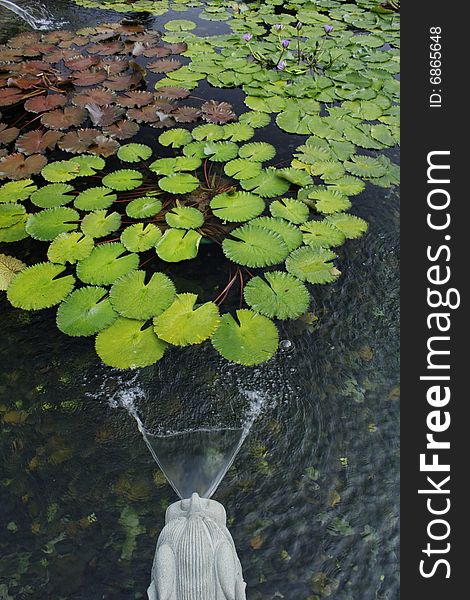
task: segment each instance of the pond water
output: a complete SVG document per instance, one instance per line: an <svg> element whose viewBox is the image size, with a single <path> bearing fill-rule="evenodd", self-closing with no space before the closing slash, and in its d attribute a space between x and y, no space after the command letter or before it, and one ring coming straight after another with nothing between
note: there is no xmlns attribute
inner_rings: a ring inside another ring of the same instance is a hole
<svg viewBox="0 0 470 600"><path fill-rule="evenodd" d="M170 350L156 366L125 374L101 365L90 340L69 338L57 331L54 310L28 313L11 308L1 297L0 327L1 341L0 409L2 417L0 503L2 510L0 545L0 599L131 600L145 598L156 538L163 525L165 508L178 498L154 462L131 416L116 406L125 394L137 394L142 385L169 415L177 415L209 394L242 405L247 396L261 398L265 407L214 497L224 503L244 571L248 599L317 600L326 596L339 600L398 600L398 435L399 286L398 281L398 191L370 186L352 201L354 213L370 222L368 234L340 247L338 266L344 274L337 283L315 288L314 311L319 318L314 324L289 321L281 327L282 350L270 363L252 368L230 365L207 344L202 349ZM63 0L46 3L53 17L70 29L123 18L123 14L82 8ZM158 28L170 18L188 18L197 22L201 35L225 32L226 24L196 19L199 8L158 17L138 15L149 27ZM272 126L262 134L280 149L278 160L287 160L303 139ZM0 36L2 40L28 27L0 8ZM215 97L241 105L243 93L217 89ZM208 248L198 268L217 262ZM186 287L197 287L201 272L196 271ZM398 153L394 149L387 154L397 163Z"/></svg>

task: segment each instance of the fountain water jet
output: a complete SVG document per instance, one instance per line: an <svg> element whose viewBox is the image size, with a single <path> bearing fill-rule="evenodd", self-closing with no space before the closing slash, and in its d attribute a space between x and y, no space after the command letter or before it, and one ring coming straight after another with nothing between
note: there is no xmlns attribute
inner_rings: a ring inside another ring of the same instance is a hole
<svg viewBox="0 0 470 600"><path fill-rule="evenodd" d="M8 0L0 0L0 5L14 13L26 22L31 28L35 30L48 29L52 23L52 17L44 5L36 2L34 6L26 9Z"/></svg>

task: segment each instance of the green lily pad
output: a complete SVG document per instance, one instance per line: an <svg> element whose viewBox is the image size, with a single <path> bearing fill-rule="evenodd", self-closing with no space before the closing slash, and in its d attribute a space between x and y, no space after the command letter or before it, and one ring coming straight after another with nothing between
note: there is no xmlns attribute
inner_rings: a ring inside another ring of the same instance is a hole
<svg viewBox="0 0 470 600"><path fill-rule="evenodd" d="M159 315L170 306L174 299L176 294L175 288L172 282L166 275L158 272L154 273L148 282L145 281L146 277L146 273L140 269L129 273L118 279L113 285L110 292L110 298L113 308L121 315L128 318L147 320L151 318Z"/></svg>
<svg viewBox="0 0 470 600"><path fill-rule="evenodd" d="M368 178L380 177L386 174L386 168L380 161L373 157L360 155L353 155L350 161L346 161L344 164L346 170L356 176Z"/></svg>
<svg viewBox="0 0 470 600"><path fill-rule="evenodd" d="M115 212L109 213L105 210L98 210L89 213L83 218L81 228L84 234L92 238L98 238L105 237L111 233L119 229L121 224L121 217L119 213Z"/></svg>
<svg viewBox="0 0 470 600"><path fill-rule="evenodd" d="M96 246L88 257L78 262L76 269L77 275L82 282L97 285L109 285L113 283L120 277L138 268L139 260L138 255L133 253L128 254L125 246L120 243L112 242Z"/></svg>
<svg viewBox="0 0 470 600"><path fill-rule="evenodd" d="M74 202L74 207L80 210L89 211L105 209L112 205L117 200L117 196L110 188L102 186L104 187L95 187L89 188L81 192L76 198Z"/></svg>
<svg viewBox="0 0 470 600"><path fill-rule="evenodd" d="M289 251L282 237L274 231L261 227L248 224L231 231L231 238L224 239L222 246L225 256L236 263L246 266L253 267L265 267L280 263L287 257Z"/></svg>
<svg viewBox="0 0 470 600"><path fill-rule="evenodd" d="M200 183L196 176L186 173L180 173L164 177L158 181L158 184L161 189L172 194L184 194L193 191L199 187Z"/></svg>
<svg viewBox="0 0 470 600"><path fill-rule="evenodd" d="M121 243L125 246L128 251L133 252L143 252L149 250L155 246L162 234L160 229L155 225L151 223L146 224L142 223L137 223L127 227L122 233L120 239Z"/></svg>
<svg viewBox="0 0 470 600"><path fill-rule="evenodd" d="M8 228L22 221L23 221L26 210L23 205L14 203L9 203L0 205L0 229L4 228Z"/></svg>
<svg viewBox="0 0 470 600"><path fill-rule="evenodd" d="M49 260L54 263L63 264L68 263L73 264L88 257L93 249L94 245L93 239L85 235L81 232L60 233L52 242L49 247L47 255Z"/></svg>
<svg viewBox="0 0 470 600"><path fill-rule="evenodd" d="M308 247L303 247L296 250L290 254L286 261L286 269L293 275L302 281L306 281L313 284L323 284L335 281L339 277L340 272L330 261L336 258L336 254L330 250L322 248L315 249Z"/></svg>
<svg viewBox="0 0 470 600"><path fill-rule="evenodd" d="M15 276L7 290L7 295L8 299L13 306L27 310L38 310L48 308L60 303L72 290L74 286L75 280L72 275L59 276L64 272L65 266L44 262L46 263L38 263L23 270L19 274Z"/></svg>
<svg viewBox="0 0 470 600"><path fill-rule="evenodd" d="M120 147L118 151L117 155L119 159L125 162L136 163L146 160L150 158L152 154L152 150L149 146L142 144L134 143L130 143Z"/></svg>
<svg viewBox="0 0 470 600"><path fill-rule="evenodd" d="M191 207L177 206L166 213L165 218L168 225L173 228L192 229L196 229L200 227L204 224L204 215L198 210Z"/></svg>
<svg viewBox="0 0 470 600"><path fill-rule="evenodd" d="M253 178L240 181L240 184L243 189L248 190L264 198L271 198L277 196L282 195L288 191L290 187L290 183L278 174L278 170L272 167L267 168L262 170L260 174Z"/></svg>
<svg viewBox="0 0 470 600"><path fill-rule="evenodd" d="M238 158L230 161L225 164L224 169L225 173L229 176L235 179L249 179L258 176L261 172L261 163L246 159L242 159Z"/></svg>
<svg viewBox="0 0 470 600"><path fill-rule="evenodd" d="M226 162L234 158L238 155L238 145L232 142L228 141L209 141L204 144L203 149L203 155L209 159L214 162Z"/></svg>
<svg viewBox="0 0 470 600"><path fill-rule="evenodd" d="M325 221L309 221L300 226L300 228L303 233L303 242L313 248L329 248L341 245L346 239L343 233L337 228Z"/></svg>
<svg viewBox="0 0 470 600"><path fill-rule="evenodd" d="M138 171L130 169L122 169L113 172L103 177L102 181L103 185L114 190L121 191L125 191L134 189L138 187L142 184L142 174Z"/></svg>
<svg viewBox="0 0 470 600"><path fill-rule="evenodd" d="M221 316L221 322L219 327L212 337L212 342L217 351L225 358L232 362L248 366L260 364L269 360L277 352L279 340L277 329L273 322L266 317L248 309L241 309L236 311L236 319L228 313Z"/></svg>
<svg viewBox="0 0 470 600"><path fill-rule="evenodd" d="M160 239L156 246L156 252L161 259L167 262L178 262L191 259L196 257L198 252L199 246L202 236L194 230L174 229L168 229Z"/></svg>
<svg viewBox="0 0 470 600"><path fill-rule="evenodd" d="M256 128L260 128L269 125L271 121L271 117L268 113L262 112L249 111L240 115L239 122L248 124L252 127Z"/></svg>
<svg viewBox="0 0 470 600"><path fill-rule="evenodd" d="M247 303L252 309L270 318L287 319L295 319L307 311L310 299L310 295L304 284L292 275L281 271L274 271L265 274L265 279L259 277L255 277L250 280L245 287L244 292L244 296Z"/></svg>
<svg viewBox="0 0 470 600"><path fill-rule="evenodd" d="M95 345L96 351L105 364L120 369L144 367L154 364L161 359L166 348L166 343L159 339L155 334L152 327L145 327L145 321L140 321L119 317L112 325L97 335Z"/></svg>
<svg viewBox="0 0 470 600"><path fill-rule="evenodd" d="M238 192L228 192L216 195L210 202L210 206L215 216L224 221L237 222L246 221L258 216L264 211L265 203L260 196L247 192L236 191Z"/></svg>
<svg viewBox="0 0 470 600"><path fill-rule="evenodd" d="M331 214L345 211L351 207L351 203L347 197L335 191L329 189L325 190L315 190L308 194L308 198L315 200L315 209L322 214Z"/></svg>
<svg viewBox="0 0 470 600"><path fill-rule="evenodd" d="M164 312L154 319L154 328L159 338L174 345L183 346L200 343L214 334L218 327L220 322L218 307L212 302L207 302L195 308L198 295L187 293L177 295L173 303Z"/></svg>
<svg viewBox="0 0 470 600"><path fill-rule="evenodd" d="M193 21L184 19L175 19L165 23L164 28L169 31L188 31L196 28L196 24Z"/></svg>
<svg viewBox="0 0 470 600"><path fill-rule="evenodd" d="M117 319L118 315L113 309L107 295L107 291L104 287L83 287L72 292L59 306L56 320L59 330L70 336L91 336L108 327Z"/></svg>
<svg viewBox="0 0 470 600"><path fill-rule="evenodd" d="M263 162L271 160L275 156L276 152L274 146L265 142L251 142L253 143L246 144L240 147L239 152L239 157L245 159L257 162Z"/></svg>
<svg viewBox="0 0 470 600"><path fill-rule="evenodd" d="M213 124L205 124L199 126L192 130L192 135L195 140L200 141L218 141L223 139L225 134L224 126Z"/></svg>
<svg viewBox="0 0 470 600"><path fill-rule="evenodd" d="M76 162L67 161L56 161L45 165L41 171L41 174L46 181L57 183L67 182L80 176L80 164Z"/></svg>
<svg viewBox="0 0 470 600"><path fill-rule="evenodd" d="M197 157L192 157L180 156L173 158L164 158L158 159L148 166L149 168L158 175L171 175L183 171L195 171L201 164L201 159Z"/></svg>
<svg viewBox="0 0 470 600"><path fill-rule="evenodd" d="M309 208L304 202L291 199L279 199L281 200L276 200L271 203L269 208L272 216L275 217L282 218L294 224L300 224L305 222L309 217Z"/></svg>
<svg viewBox="0 0 470 600"><path fill-rule="evenodd" d="M166 146L170 146L173 148L178 148L184 146L188 144L192 141L193 137L191 133L187 130L182 128L173 128L166 131L159 136L158 140L161 145Z"/></svg>
<svg viewBox="0 0 470 600"><path fill-rule="evenodd" d="M159 213L162 208L162 202L153 196L142 196L144 197L137 198L131 201L126 208L126 212L129 217L136 219L145 218L153 216Z"/></svg>
<svg viewBox="0 0 470 600"><path fill-rule="evenodd" d="M4 242L9 243L22 240L28 237L29 235L25 227L28 217L26 213L21 220L15 224L7 228L0 228L0 242Z"/></svg>
<svg viewBox="0 0 470 600"><path fill-rule="evenodd" d="M52 208L62 206L70 202L75 198L69 193L74 191L73 186L63 183L52 183L44 186L38 189L31 194L31 202L35 205L42 208Z"/></svg>
<svg viewBox="0 0 470 600"><path fill-rule="evenodd" d="M249 125L241 123L229 123L224 126L224 138L233 142L243 142L249 140L253 137L255 132L253 127Z"/></svg>
<svg viewBox="0 0 470 600"><path fill-rule="evenodd" d="M37 213L29 215L26 225L26 230L32 238L42 241L51 241L61 233L72 231L77 229L80 216L78 212L68 207L58 207L43 210Z"/></svg>
<svg viewBox="0 0 470 600"><path fill-rule="evenodd" d="M337 214L326 217L326 221L338 229L349 239L354 239L362 236L367 231L368 227L367 222L360 218L353 215L343 214Z"/></svg>
<svg viewBox="0 0 470 600"><path fill-rule="evenodd" d="M21 180L8 182L0 186L0 203L14 202L21 201L28 199L37 188L32 179L25 179Z"/></svg>
<svg viewBox="0 0 470 600"><path fill-rule="evenodd" d="M289 252L301 245L302 241L302 235L299 228L283 219L265 216L264 216L251 220L249 224L256 226L266 228L280 235L288 249Z"/></svg>

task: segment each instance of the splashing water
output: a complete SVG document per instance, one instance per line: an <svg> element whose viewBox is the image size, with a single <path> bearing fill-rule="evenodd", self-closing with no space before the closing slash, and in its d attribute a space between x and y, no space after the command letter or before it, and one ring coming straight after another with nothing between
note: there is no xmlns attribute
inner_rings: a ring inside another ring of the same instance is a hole
<svg viewBox="0 0 470 600"><path fill-rule="evenodd" d="M9 0L0 0L0 5L14 13L26 22L33 30L40 30L49 29L52 25L56 25L59 23L54 22L52 16L43 4L39 2L35 2L33 6L25 8L14 3Z"/></svg>
<svg viewBox="0 0 470 600"><path fill-rule="evenodd" d="M260 391L247 389L239 390L238 397L229 405L225 402L218 406L213 402L213 398L200 399L196 395L190 399L193 407L197 407L197 417L192 416L187 419L178 418L178 427L171 413L173 408L157 409L163 400L150 393L137 376L123 384L108 401L113 408L122 407L134 418L148 448L156 462L179 497L186 498L196 491L202 497L210 498L214 494L226 473L231 466L256 420L266 408L273 406L273 401L268 401L268 395ZM186 412L191 407L185 406Z"/></svg>

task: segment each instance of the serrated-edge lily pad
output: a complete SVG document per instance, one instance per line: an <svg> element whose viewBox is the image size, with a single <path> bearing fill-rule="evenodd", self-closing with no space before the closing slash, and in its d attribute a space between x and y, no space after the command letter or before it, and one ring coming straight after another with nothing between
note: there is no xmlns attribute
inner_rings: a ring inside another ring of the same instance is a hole
<svg viewBox="0 0 470 600"><path fill-rule="evenodd" d="M103 187L95 187L89 188L83 191L75 198L74 207L80 210L89 211L105 209L112 205L118 197L112 190L107 187L101 186Z"/></svg>
<svg viewBox="0 0 470 600"><path fill-rule="evenodd" d="M68 207L56 207L43 210L33 214L29 215L26 225L26 230L32 238L42 241L51 241L60 234L78 229L78 222L80 217L78 212Z"/></svg>
<svg viewBox="0 0 470 600"><path fill-rule="evenodd" d="M266 228L280 235L288 249L290 252L302 244L302 235L297 226L280 218L276 218L267 216L263 216L252 220L249 224L256 226Z"/></svg>
<svg viewBox="0 0 470 600"><path fill-rule="evenodd" d="M331 261L336 258L336 254L330 250L322 248L315 249L308 247L301 247L290 254L286 261L286 270L302 281L306 281L313 284L323 284L335 281L339 277L340 272Z"/></svg>
<svg viewBox="0 0 470 600"><path fill-rule="evenodd" d="M23 205L15 203L10 203L6 204L0 204L0 229L10 227L22 221L26 213L26 209Z"/></svg>
<svg viewBox="0 0 470 600"><path fill-rule="evenodd" d="M303 233L303 239L304 243L312 248L317 248L321 247L325 248L329 248L341 245L346 239L343 233L338 229L326 221L309 221L300 226Z"/></svg>
<svg viewBox="0 0 470 600"><path fill-rule="evenodd" d="M108 327L115 321L118 316L112 307L107 294L107 289L100 287L91 286L81 288L74 291L59 305L56 320L59 330L70 336L91 336Z"/></svg>
<svg viewBox="0 0 470 600"><path fill-rule="evenodd" d="M265 208L265 202L260 196L247 192L237 191L235 192L228 192L216 195L210 202L210 206L215 216L224 221L235 222L240 222L247 221L261 214Z"/></svg>
<svg viewBox="0 0 470 600"><path fill-rule="evenodd" d="M165 146L170 146L173 148L178 148L184 146L188 144L192 141L193 137L191 133L187 130L182 128L172 128L165 132L160 135L158 139L159 143Z"/></svg>
<svg viewBox="0 0 470 600"><path fill-rule="evenodd" d="M131 201L126 208L126 212L128 216L135 219L146 218L156 215L162 210L162 202L153 196L142 196L144 197L137 198Z"/></svg>
<svg viewBox="0 0 470 600"><path fill-rule="evenodd" d="M202 236L196 231L191 229L189 230L169 228L156 244L156 252L161 259L167 262L178 262L191 259L196 257L198 252L199 246Z"/></svg>
<svg viewBox="0 0 470 600"><path fill-rule="evenodd" d="M244 292L245 301L254 310L270 318L287 319L296 319L306 311L308 307L310 299L310 295L305 285L294 276L283 271L276 271L272 272L268 272L264 275L265 279L258 276L251 279L245 287Z"/></svg>
<svg viewBox="0 0 470 600"><path fill-rule="evenodd" d="M158 184L161 189L172 194L183 194L191 192L198 188L200 183L196 176L187 173L180 173L164 177L158 181Z"/></svg>
<svg viewBox="0 0 470 600"><path fill-rule="evenodd" d="M39 310L51 307L61 302L72 290L76 281L72 275L61 275L66 267L48 262L34 264L21 271L12 281L7 291L7 295L8 299L13 306L27 310Z"/></svg>
<svg viewBox="0 0 470 600"><path fill-rule="evenodd" d="M74 179L80 176L80 167L79 163L73 163L69 160L65 160L61 161L56 161L45 165L41 171L41 174L45 180L54 183L63 183Z"/></svg>
<svg viewBox="0 0 470 600"><path fill-rule="evenodd" d="M124 162L137 163L150 158L152 154L152 149L148 146L143 144L135 143L130 143L120 147L117 153L118 158Z"/></svg>
<svg viewBox="0 0 470 600"><path fill-rule="evenodd" d="M228 313L222 315L219 327L212 337L212 343L218 352L229 361L247 366L257 365L269 360L277 351L279 340L277 329L273 322L263 315L247 309L236 310L236 319Z"/></svg>
<svg viewBox="0 0 470 600"><path fill-rule="evenodd" d="M85 235L81 232L65 232L58 235L52 242L49 247L47 255L49 260L54 263L63 264L68 263L73 264L80 260L82 260L89 256L94 246L94 242L92 238Z"/></svg>
<svg viewBox="0 0 470 600"><path fill-rule="evenodd" d="M78 262L76 270L79 279L85 283L97 285L109 285L113 283L120 277L137 268L139 263L138 255L133 253L128 254L125 246L120 243L114 242L110 242L95 247L89 256L83 260Z"/></svg>
<svg viewBox="0 0 470 600"><path fill-rule="evenodd" d="M200 343L214 334L220 324L219 311L217 305L212 302L207 302L201 306L195 307L198 295L187 293L177 295L173 303L159 316L154 319L154 325L155 331L160 338L174 345L183 346Z"/></svg>
<svg viewBox="0 0 470 600"><path fill-rule="evenodd" d="M347 197L336 191L327 189L328 190L316 190L308 195L309 198L315 200L315 209L322 214L332 214L345 211L351 207L351 203Z"/></svg>
<svg viewBox="0 0 470 600"><path fill-rule="evenodd" d="M160 229L155 225L151 223L136 223L129 226L122 232L120 240L129 252L144 252L154 247L162 234Z"/></svg>
<svg viewBox="0 0 470 600"><path fill-rule="evenodd" d="M0 254L0 290L6 290L17 273L25 269L27 265L18 259L14 257L4 254Z"/></svg>
<svg viewBox="0 0 470 600"><path fill-rule="evenodd" d="M263 162L271 160L275 156L276 152L275 147L269 143L263 142L251 142L253 143L246 144L240 147L239 152L239 157L244 159L248 159L257 162Z"/></svg>
<svg viewBox="0 0 470 600"><path fill-rule="evenodd" d="M272 167L267 168L262 170L260 174L253 178L239 181L242 188L246 190L252 191L264 198L271 198L277 196L282 195L288 191L290 187L290 182L286 180L279 175L278 170Z"/></svg>
<svg viewBox="0 0 470 600"><path fill-rule="evenodd" d="M21 201L28 199L37 188L32 179L22 179L24 180L10 181L0 186L0 203L14 202Z"/></svg>
<svg viewBox="0 0 470 600"><path fill-rule="evenodd" d="M202 226L204 222L204 214L195 208L183 206L177 206L166 213L165 218L166 221L169 226L174 228L191 229L196 229Z"/></svg>
<svg viewBox="0 0 470 600"><path fill-rule="evenodd" d="M366 221L353 215L343 214L337 214L326 217L326 221L341 231L345 235L347 239L354 239L362 236L368 230L368 225Z"/></svg>
<svg viewBox="0 0 470 600"><path fill-rule="evenodd" d="M231 260L239 264L250 267L264 267L274 265L283 261L287 256L289 252L287 247L282 237L277 233L266 228L252 225L249 223L236 229L231 232L231 238L226 238L223 242L222 246L225 256Z"/></svg>
<svg viewBox="0 0 470 600"><path fill-rule="evenodd" d="M138 187L142 184L142 175L139 171L131 169L122 169L113 172L103 177L102 181L103 185L114 190L121 191L126 191L134 189Z"/></svg>
<svg viewBox="0 0 470 600"><path fill-rule="evenodd" d="M272 216L285 219L294 224L300 224L305 222L309 217L309 207L303 202L298 200L288 199L280 199L272 202L269 207Z"/></svg>
<svg viewBox="0 0 470 600"><path fill-rule="evenodd" d="M255 177L261 173L261 163L251 160L238 158L230 161L225 164L224 169L225 173L230 177L237 179L249 179Z"/></svg>
<svg viewBox="0 0 470 600"><path fill-rule="evenodd" d="M157 272L153 274L149 281L145 283L146 273L141 270L136 270L131 272L117 280L113 285L110 292L110 297L112 305L117 312L121 315L128 318L147 320L151 318L159 315L170 306L174 299L176 294L175 288L171 280L167 276L162 273Z"/></svg>
<svg viewBox="0 0 470 600"><path fill-rule="evenodd" d="M107 213L106 209L99 210L88 213L83 219L81 224L81 228L84 234L92 238L98 238L105 237L111 233L119 229L121 224L121 216L118 212Z"/></svg>
<svg viewBox="0 0 470 600"><path fill-rule="evenodd" d="M105 364L120 369L126 369L150 366L162 358L167 344L159 339L151 326L145 327L146 322L118 317L111 326L99 333L96 338L95 347L97 353Z"/></svg>
<svg viewBox="0 0 470 600"><path fill-rule="evenodd" d="M74 196L68 194L74 190L73 186L65 183L54 183L43 186L32 193L30 199L33 204L42 208L52 208L65 205L73 200Z"/></svg>

